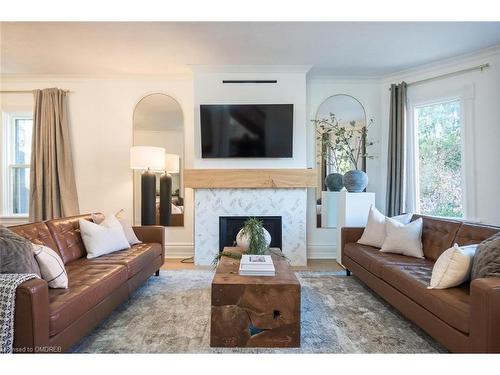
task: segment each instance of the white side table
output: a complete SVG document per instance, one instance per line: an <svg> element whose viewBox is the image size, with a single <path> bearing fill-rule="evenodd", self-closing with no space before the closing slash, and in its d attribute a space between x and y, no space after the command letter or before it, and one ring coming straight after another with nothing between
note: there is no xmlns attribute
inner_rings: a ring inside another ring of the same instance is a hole
<svg viewBox="0 0 500 375"><path fill-rule="evenodd" d="M362 227L366 226L369 210L371 205L375 205L375 193L368 192L356 193L350 193L346 191L336 192L322 192L322 228L337 228L336 239L336 246L337 262L342 264L341 255L341 227Z"/></svg>

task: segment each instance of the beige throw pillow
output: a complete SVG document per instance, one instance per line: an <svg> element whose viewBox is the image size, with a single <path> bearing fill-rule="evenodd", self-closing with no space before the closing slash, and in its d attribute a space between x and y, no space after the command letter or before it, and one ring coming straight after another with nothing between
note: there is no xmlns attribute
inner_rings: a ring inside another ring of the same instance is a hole
<svg viewBox="0 0 500 375"><path fill-rule="evenodd" d="M372 205L370 208L368 217L367 224L360 239L356 243L381 248L384 242L386 235L386 216L379 212L377 208ZM403 224L408 224L411 220L413 214L405 214L397 216L391 218Z"/></svg>
<svg viewBox="0 0 500 375"><path fill-rule="evenodd" d="M84 219L79 219L80 230L81 236L87 252L87 258L91 259L117 251L130 248L130 247L121 225L117 218L113 215L108 217L99 225Z"/></svg>
<svg viewBox="0 0 500 375"><path fill-rule="evenodd" d="M122 209L114 215L118 220L122 226L124 234L128 241L130 246L132 246L141 242L137 237L130 223L126 217L124 209ZM94 223L99 224L103 222L105 218L104 215L100 215L92 214L92 218Z"/></svg>
<svg viewBox="0 0 500 375"><path fill-rule="evenodd" d="M66 289L68 286L68 278L63 261L59 255L53 250L47 246L36 244L32 244L32 248L34 256L39 266L41 272L41 276L48 284L49 288L62 288Z"/></svg>
<svg viewBox="0 0 500 375"><path fill-rule="evenodd" d="M435 263L433 268L429 289L444 289L457 286L469 280L471 272L474 257L478 244L460 247L457 243L453 246L441 254Z"/></svg>
<svg viewBox="0 0 500 375"><path fill-rule="evenodd" d="M422 258L424 257L423 249L421 240L423 223L422 218L420 218L406 225L390 218L386 218L386 237L380 251L383 252L400 254L413 257Z"/></svg>

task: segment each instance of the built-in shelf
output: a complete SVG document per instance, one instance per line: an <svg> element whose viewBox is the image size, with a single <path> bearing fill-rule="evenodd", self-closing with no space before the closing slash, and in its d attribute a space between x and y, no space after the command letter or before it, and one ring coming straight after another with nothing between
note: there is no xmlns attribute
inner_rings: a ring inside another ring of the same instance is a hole
<svg viewBox="0 0 500 375"><path fill-rule="evenodd" d="M187 169L183 171L184 187L199 189L220 188L294 188L317 187L317 177L315 169Z"/></svg>

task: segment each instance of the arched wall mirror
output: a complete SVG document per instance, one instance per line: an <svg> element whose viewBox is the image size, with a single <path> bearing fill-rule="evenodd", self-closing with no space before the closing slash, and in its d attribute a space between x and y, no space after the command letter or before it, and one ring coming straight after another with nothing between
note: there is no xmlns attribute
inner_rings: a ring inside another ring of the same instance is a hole
<svg viewBox="0 0 500 375"><path fill-rule="evenodd" d="M137 103L133 115L133 146L151 146L164 148L166 152L165 163L165 171L170 175L172 180L171 217L169 226L184 226L184 200L183 177L184 143L184 122L182 110L178 102L173 98L165 94L156 93L145 96ZM141 172L134 169L134 220L136 224L141 223ZM156 224L160 226L160 177L163 172L156 172Z"/></svg>
<svg viewBox="0 0 500 375"><path fill-rule="evenodd" d="M316 165L318 172L317 205L317 226L321 228L321 199L322 191L329 190L338 191L332 186L332 179L327 176L339 173L343 175L350 170L358 169L366 172L366 137L361 137L362 132L367 130L366 112L359 100L352 96L344 94L338 94L329 97L320 104L315 117ZM347 151L348 147L353 151L354 157ZM344 142L348 137L348 141Z"/></svg>

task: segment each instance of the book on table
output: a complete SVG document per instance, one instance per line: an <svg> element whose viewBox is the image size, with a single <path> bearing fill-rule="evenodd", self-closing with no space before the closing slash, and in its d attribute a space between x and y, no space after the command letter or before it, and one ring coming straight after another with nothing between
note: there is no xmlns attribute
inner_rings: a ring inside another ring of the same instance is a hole
<svg viewBox="0 0 500 375"><path fill-rule="evenodd" d="M272 259L271 255L253 255L243 254L240 261L239 274L249 276L275 276L275 268Z"/></svg>

